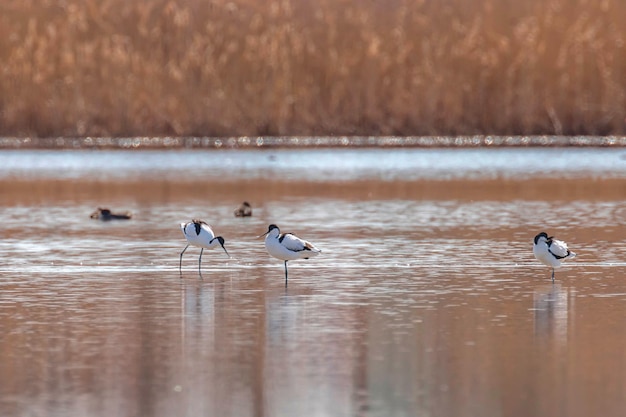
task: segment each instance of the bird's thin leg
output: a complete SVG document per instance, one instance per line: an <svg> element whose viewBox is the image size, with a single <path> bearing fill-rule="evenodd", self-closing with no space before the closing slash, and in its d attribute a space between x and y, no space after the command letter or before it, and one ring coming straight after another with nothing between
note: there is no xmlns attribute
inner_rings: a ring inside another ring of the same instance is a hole
<svg viewBox="0 0 626 417"><path fill-rule="evenodd" d="M201 271L201 261L204 248L201 248L201 250L199 258L199 272L200 278L202 278Z"/></svg>
<svg viewBox="0 0 626 417"><path fill-rule="evenodd" d="M286 259L284 263L285 267L285 287L287 287L288 279L287 261Z"/></svg>
<svg viewBox="0 0 626 417"><path fill-rule="evenodd" d="M555 275L554 268L552 268L552 281L554 284L555 278L554 273Z"/></svg>
<svg viewBox="0 0 626 417"><path fill-rule="evenodd" d="M179 270L179 271L182 277L182 258L184 253L187 249L189 246L189 244L187 244L187 245L181 253L180 255Z"/></svg>

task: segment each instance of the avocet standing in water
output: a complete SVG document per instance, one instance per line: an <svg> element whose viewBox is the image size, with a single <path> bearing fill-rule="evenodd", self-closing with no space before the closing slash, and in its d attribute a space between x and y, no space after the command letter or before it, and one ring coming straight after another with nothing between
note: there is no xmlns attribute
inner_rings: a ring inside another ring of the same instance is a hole
<svg viewBox="0 0 626 417"><path fill-rule="evenodd" d="M535 257L544 264L552 268L552 280L554 283L554 269L561 266L561 262L569 258L573 258L577 255L569 250L566 243L548 236L544 231L534 237L533 253Z"/></svg>
<svg viewBox="0 0 626 417"><path fill-rule="evenodd" d="M190 245L193 245L201 248L198 265L200 277L202 277L201 272L201 261L204 248L211 249L220 245L230 259L230 256L224 246L225 240L220 236L215 236L213 231L207 223L201 220L194 220L191 222L180 224L181 229L188 243L180 255L179 269L182 277L182 258L184 253Z"/></svg>
<svg viewBox="0 0 626 417"><path fill-rule="evenodd" d="M267 251L271 256L284 261L285 271L285 286L287 286L288 278L287 262L290 260L307 259L317 255L322 251L309 242L299 238L293 234L287 233L281 234L279 228L274 224L270 224L267 232L258 237L266 236L265 241L265 246Z"/></svg>

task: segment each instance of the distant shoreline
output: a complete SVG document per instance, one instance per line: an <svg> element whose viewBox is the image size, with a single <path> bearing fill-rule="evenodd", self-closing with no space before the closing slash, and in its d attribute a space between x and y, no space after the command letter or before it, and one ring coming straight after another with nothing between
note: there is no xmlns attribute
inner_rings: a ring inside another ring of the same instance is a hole
<svg viewBox="0 0 626 417"><path fill-rule="evenodd" d="M470 136L448 137L404 137L386 136L382 137L344 136L299 137L289 136L281 137L246 136L242 137L138 137L116 138L106 137L66 138L0 138L0 150L19 149L118 149L122 150L193 149L242 149L311 148L457 148L480 147L626 147L626 137L618 136L599 137L595 136Z"/></svg>

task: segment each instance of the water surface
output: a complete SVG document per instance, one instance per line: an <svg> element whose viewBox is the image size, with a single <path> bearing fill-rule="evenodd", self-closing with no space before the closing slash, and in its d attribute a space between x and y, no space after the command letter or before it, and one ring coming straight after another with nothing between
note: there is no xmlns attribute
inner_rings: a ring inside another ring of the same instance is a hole
<svg viewBox="0 0 626 417"><path fill-rule="evenodd" d="M516 150L500 153L492 150L407 152L375 150L160 152L13 151L0 153L0 221L2 258L0 288L0 414L78 416L263 416L429 416L620 416L626 405L626 339L622 330L626 311L624 161L616 150ZM314 259L290 262L290 284L285 288L282 262L268 257L259 236L271 222L314 242L324 252ZM220 250L204 251L201 279L197 273L199 249L187 249L179 275L179 255L186 243L177 223L197 217L207 220L226 241L231 260ZM563 238L580 255L558 270L556 283L549 281L550 271L532 258L531 239L542 229ZM88 219L98 205L134 212L132 221L101 222ZM252 202L254 217L234 218L232 210L244 199Z"/></svg>
<svg viewBox="0 0 626 417"><path fill-rule="evenodd" d="M0 152L0 178L41 178L114 180L151 177L192 180L223 179L226 174L230 179L245 180L254 178L272 180L341 181L367 180L402 181L428 180L556 177L581 178L626 178L626 151L619 148L492 148L434 149L332 149L300 149L232 150L200 151L196 150L146 151L139 155L133 151L89 150L62 151L28 150Z"/></svg>

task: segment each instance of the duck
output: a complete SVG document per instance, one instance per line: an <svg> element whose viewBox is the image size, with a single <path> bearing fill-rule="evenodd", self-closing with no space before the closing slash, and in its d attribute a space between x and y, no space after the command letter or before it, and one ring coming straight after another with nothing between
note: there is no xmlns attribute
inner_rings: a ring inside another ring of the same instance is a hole
<svg viewBox="0 0 626 417"><path fill-rule="evenodd" d="M90 218L104 221L115 220L127 220L132 218L132 214L130 212L116 213L111 212L111 210L107 208L99 208L89 216Z"/></svg>
<svg viewBox="0 0 626 417"><path fill-rule="evenodd" d="M234 210L234 215L237 217L248 217L252 216L252 208L250 204L246 201L244 201L238 208Z"/></svg>

